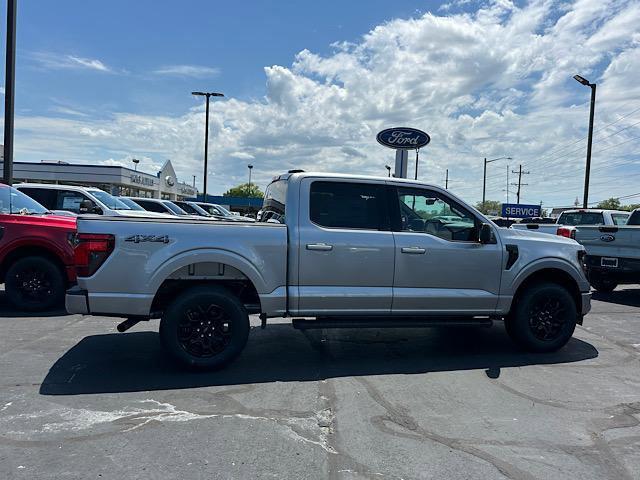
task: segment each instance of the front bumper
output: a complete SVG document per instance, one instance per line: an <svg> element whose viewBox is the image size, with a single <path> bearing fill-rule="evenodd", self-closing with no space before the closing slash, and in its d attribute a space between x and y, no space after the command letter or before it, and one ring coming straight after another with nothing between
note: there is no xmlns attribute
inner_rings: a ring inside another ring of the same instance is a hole
<svg viewBox="0 0 640 480"><path fill-rule="evenodd" d="M65 306L68 313L73 314L89 314L88 301L88 295L86 290L84 290L77 286L75 286L67 290L65 298Z"/></svg>
<svg viewBox="0 0 640 480"><path fill-rule="evenodd" d="M589 292L582 292L581 295L581 313L583 316L587 314L591 309L591 293Z"/></svg>

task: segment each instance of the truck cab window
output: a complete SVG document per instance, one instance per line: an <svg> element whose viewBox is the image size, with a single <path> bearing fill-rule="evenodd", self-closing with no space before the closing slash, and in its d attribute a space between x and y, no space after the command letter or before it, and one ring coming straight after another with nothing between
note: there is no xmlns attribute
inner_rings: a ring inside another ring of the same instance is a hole
<svg viewBox="0 0 640 480"><path fill-rule="evenodd" d="M358 183L316 181L311 184L310 201L310 215L311 221L320 226L331 228L343 228L377 230L386 230L388 224L385 203L385 190L383 185Z"/></svg>
<svg viewBox="0 0 640 480"><path fill-rule="evenodd" d="M398 192L399 196L401 223L401 231L422 232L450 241L476 241L478 237L476 221L474 216L455 202L436 192L428 190L399 188Z"/></svg>

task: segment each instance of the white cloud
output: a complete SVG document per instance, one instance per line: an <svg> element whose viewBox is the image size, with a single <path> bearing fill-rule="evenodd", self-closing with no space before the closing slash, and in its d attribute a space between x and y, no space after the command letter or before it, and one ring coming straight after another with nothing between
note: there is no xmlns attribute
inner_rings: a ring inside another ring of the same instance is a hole
<svg viewBox="0 0 640 480"><path fill-rule="evenodd" d="M579 0L572 4L536 0L520 8L509 2L491 2L472 13L437 15L430 13L414 18L392 20L372 29L355 43L336 43L332 54L322 55L303 49L288 66L265 66L266 96L258 101L222 100L211 103L210 144L211 191L219 193L246 179L246 160L251 160L256 181L264 186L273 175L292 168L386 175L384 165L393 163L393 152L377 144L374 137L380 129L396 125L419 127L430 134L433 142L421 152L420 177L441 184L448 167L452 189L471 202L481 198L482 157L513 156L512 168L522 162L529 172L523 192L523 202L543 201L547 205L570 204L582 191L589 90L570 79L577 72L598 83L591 198L597 199L639 192L637 157L639 126L615 132L640 120L639 112L603 128L639 106L640 42L636 26L640 23L640 8L626 0ZM177 117L116 113L109 119L54 119L42 117L20 117L16 125L24 141L16 140L16 152L29 159L48 158L52 150L64 152L71 158L119 158L142 154L157 160L171 158L183 179L195 174L201 182L203 142L203 109L201 105ZM503 200L507 162L497 162L490 165L486 198Z"/></svg>
<svg viewBox="0 0 640 480"><path fill-rule="evenodd" d="M81 57L75 55L54 53L50 52L35 52L30 54L31 58L42 67L46 69L56 70L61 69L92 70L96 71L113 73L113 69L105 64L101 60Z"/></svg>
<svg viewBox="0 0 640 480"><path fill-rule="evenodd" d="M194 65L170 65L168 66L164 66L152 72L158 75L176 76L198 78L211 77L219 75L219 69L211 67Z"/></svg>

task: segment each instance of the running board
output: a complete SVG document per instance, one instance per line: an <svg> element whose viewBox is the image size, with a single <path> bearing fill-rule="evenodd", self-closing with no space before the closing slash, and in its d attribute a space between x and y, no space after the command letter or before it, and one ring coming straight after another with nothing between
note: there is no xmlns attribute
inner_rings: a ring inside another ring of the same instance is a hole
<svg viewBox="0 0 640 480"><path fill-rule="evenodd" d="M413 328L436 327L461 326L474 326L491 327L493 323L492 319L488 317L397 317L326 317L313 320L299 318L293 318L292 323L293 327L300 330L315 329L352 328Z"/></svg>

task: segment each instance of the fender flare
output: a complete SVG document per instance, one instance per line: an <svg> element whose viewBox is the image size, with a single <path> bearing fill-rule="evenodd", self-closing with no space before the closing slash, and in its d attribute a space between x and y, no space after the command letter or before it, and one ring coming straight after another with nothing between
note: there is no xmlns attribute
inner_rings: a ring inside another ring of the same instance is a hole
<svg viewBox="0 0 640 480"><path fill-rule="evenodd" d="M147 285L147 291L152 292L155 297L163 282L173 273L181 268L192 264L205 263L221 263L237 269L251 281L258 294L268 293L264 279L260 273L249 259L230 251L221 249L202 248L185 251L163 263L150 275Z"/></svg>
<svg viewBox="0 0 640 480"><path fill-rule="evenodd" d="M549 269L561 270L570 276L576 284L579 291L582 291L581 284L584 283L581 272L573 265L569 262L562 258L555 257L536 260L528 264L523 268L520 271L512 281L509 287L510 292L513 296L523 283L532 275L542 270Z"/></svg>

